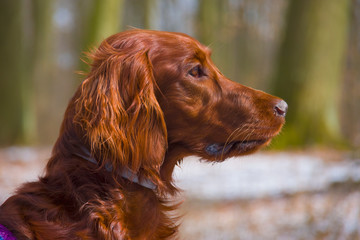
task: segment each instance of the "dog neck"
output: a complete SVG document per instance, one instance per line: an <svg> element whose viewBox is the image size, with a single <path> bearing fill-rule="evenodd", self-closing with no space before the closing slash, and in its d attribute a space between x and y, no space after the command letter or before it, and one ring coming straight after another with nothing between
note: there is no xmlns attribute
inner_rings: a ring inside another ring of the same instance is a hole
<svg viewBox="0 0 360 240"><path fill-rule="evenodd" d="M173 173L174 169L176 165L180 164L184 157L190 156L191 155L185 148L180 145L169 145L168 151L167 152L165 156L165 159L162 166L161 165L160 171L161 177L167 188L167 193L171 195L176 195L179 191L174 184Z"/></svg>
<svg viewBox="0 0 360 240"><path fill-rule="evenodd" d="M130 181L131 182L135 183L149 189L154 190L158 187L154 183L148 179L139 179L138 175L129 169L125 168L120 171L119 171L118 175ZM81 145L82 146L78 146L78 147L80 151L77 151L73 153L75 155L94 164L98 165L98 161L92 156L89 150L85 147ZM111 164L107 163L105 166L106 171L111 172L113 172L113 168Z"/></svg>

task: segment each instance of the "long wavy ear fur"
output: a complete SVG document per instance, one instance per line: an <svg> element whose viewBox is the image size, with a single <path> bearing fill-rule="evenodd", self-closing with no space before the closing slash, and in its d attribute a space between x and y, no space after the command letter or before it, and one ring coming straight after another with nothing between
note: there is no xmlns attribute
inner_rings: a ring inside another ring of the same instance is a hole
<svg viewBox="0 0 360 240"><path fill-rule="evenodd" d="M155 83L151 63L146 50L137 49L133 46L122 49L120 44L113 41L109 38L103 42L95 52L89 55L92 60L91 71L79 89L80 93L75 105L74 123L79 124L85 142L91 149L92 154L98 159L103 166L109 162L114 169L121 170L126 167L138 174L149 178L155 182L160 182L159 172L167 146L167 133L163 113L156 99L154 92Z"/></svg>

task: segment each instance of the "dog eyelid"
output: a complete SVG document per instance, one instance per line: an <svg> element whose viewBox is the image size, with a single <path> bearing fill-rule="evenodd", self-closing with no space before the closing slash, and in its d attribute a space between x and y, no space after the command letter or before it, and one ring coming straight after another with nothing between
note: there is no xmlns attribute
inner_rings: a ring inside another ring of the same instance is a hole
<svg viewBox="0 0 360 240"><path fill-rule="evenodd" d="M201 67L201 65L196 65L196 66L190 69L188 73L191 76L195 78L199 78L205 75Z"/></svg>

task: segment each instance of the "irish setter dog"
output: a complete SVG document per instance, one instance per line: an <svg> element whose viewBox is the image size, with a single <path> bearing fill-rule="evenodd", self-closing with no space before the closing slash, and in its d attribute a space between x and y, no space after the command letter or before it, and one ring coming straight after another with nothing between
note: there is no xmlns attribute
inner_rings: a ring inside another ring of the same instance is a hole
<svg viewBox="0 0 360 240"><path fill-rule="evenodd" d="M0 224L19 239L171 239L176 237L178 219L171 212L178 206L169 199L177 193L172 177L173 168L186 156L195 155L209 161L220 162L230 157L248 154L267 144L280 130L285 120L287 104L278 98L231 81L220 72L210 59L211 50L185 34L145 30L129 30L109 37L90 55L91 69L71 100L65 113L59 136L55 144L44 174L37 182L26 183L11 197L4 202L0 209Z"/></svg>

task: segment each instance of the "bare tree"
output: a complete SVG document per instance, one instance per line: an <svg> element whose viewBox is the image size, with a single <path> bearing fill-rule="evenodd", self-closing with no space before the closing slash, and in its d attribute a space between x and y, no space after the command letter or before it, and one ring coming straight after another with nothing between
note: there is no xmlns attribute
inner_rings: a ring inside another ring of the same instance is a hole
<svg viewBox="0 0 360 240"><path fill-rule="evenodd" d="M341 139L339 115L339 97L344 61L348 26L349 10L349 0L320 0L316 1L308 0L291 0L287 15L287 26L285 30L284 39L280 51L277 72L275 76L275 93L286 100L289 105L289 112L287 118L287 123L282 137L276 142L280 145L297 145L338 143Z"/></svg>
<svg viewBox="0 0 360 240"><path fill-rule="evenodd" d="M0 108L4 114L1 114L0 123L1 132L0 139L0 144L24 144L33 142L36 137L36 111L34 97L34 77L37 73L35 69L40 66L41 68L46 69L45 65L38 64L38 60L42 59L42 54L46 52L46 41L48 35L46 30L51 22L50 17L51 1L41 0L32 2L28 1L12 0L14 1L0 1L0 24L5 35L1 40L0 49L1 53L0 70L1 74L0 89Z"/></svg>

